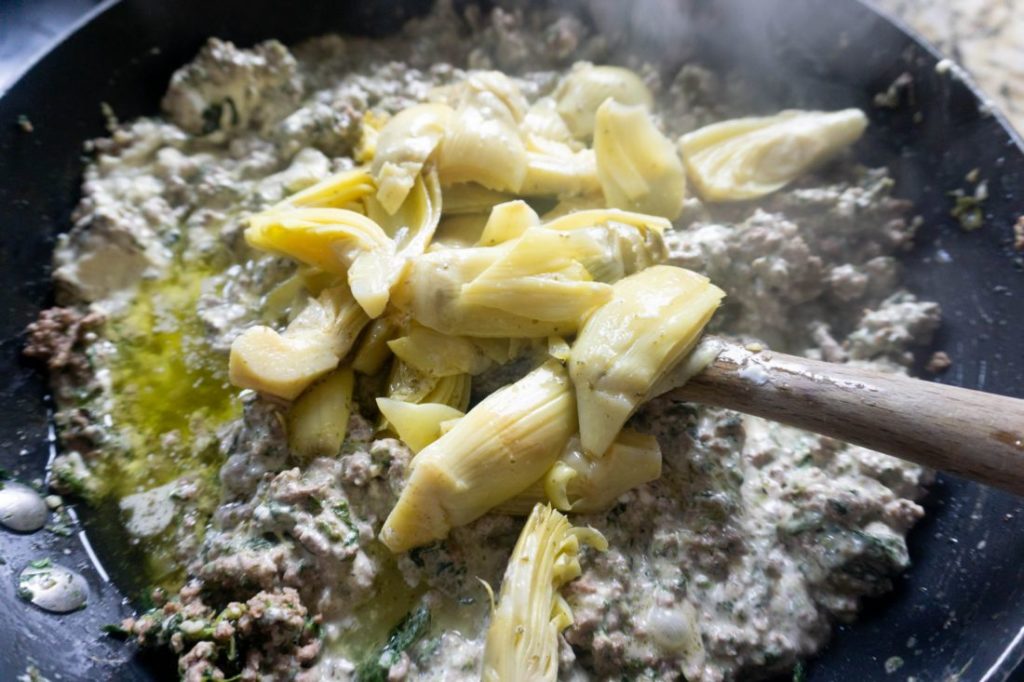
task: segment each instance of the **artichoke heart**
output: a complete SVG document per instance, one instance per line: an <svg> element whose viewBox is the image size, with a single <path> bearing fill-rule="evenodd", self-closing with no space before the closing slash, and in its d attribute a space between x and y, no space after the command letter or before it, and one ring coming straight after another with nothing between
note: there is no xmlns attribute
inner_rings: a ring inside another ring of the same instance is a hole
<svg viewBox="0 0 1024 682"><path fill-rule="evenodd" d="M442 424L463 417L463 412L445 404L437 403L412 403L386 398L377 398L376 402L382 415L399 438L416 454L440 437Z"/></svg>
<svg viewBox="0 0 1024 682"><path fill-rule="evenodd" d="M573 234L532 227L511 244L511 248L486 269L461 288L461 301L467 305L491 308L514 314L528 313L540 321L577 324L589 311L611 299L610 285L593 281L591 275L578 259L600 256L599 247L591 242L572 238Z"/></svg>
<svg viewBox="0 0 1024 682"><path fill-rule="evenodd" d="M281 334L265 326L255 326L244 331L232 344L229 359L229 377L232 384L292 400L318 378L334 369L346 354L369 319L353 298L348 288L343 285L326 289L315 299L310 299L303 310Z"/></svg>
<svg viewBox="0 0 1024 682"><path fill-rule="evenodd" d="M394 243L377 223L365 216L352 210L333 208L296 208L283 210L273 210L251 216L245 235L248 244L255 248L287 256L324 271L346 275L353 295L370 317L378 317L388 302L389 291L398 270Z"/></svg>
<svg viewBox="0 0 1024 682"><path fill-rule="evenodd" d="M341 367L306 390L290 408L287 420L289 449L304 460L316 457L332 457L337 455L346 435L352 400L354 377L351 367Z"/></svg>
<svg viewBox="0 0 1024 682"><path fill-rule="evenodd" d="M388 342L389 347L396 357L422 373L438 378L460 374L476 375L488 369L493 364L487 354L467 338L446 335L414 323L405 335Z"/></svg>
<svg viewBox="0 0 1024 682"><path fill-rule="evenodd" d="M570 382L564 368L558 362L550 361L516 382L491 394L472 409L444 435L421 451L414 460L409 478L381 531L381 540L394 552L402 552L446 537L451 529L469 523L523 490L550 468L576 428L575 403Z"/></svg>
<svg viewBox="0 0 1024 682"><path fill-rule="evenodd" d="M572 347L569 369L576 390L582 445L587 453L604 453L611 445L623 425L639 404L647 399L659 378L674 367L694 346L725 294L705 277L691 271L671 266L657 265L625 278L614 284L612 300L594 312L581 329Z"/></svg>
<svg viewBox="0 0 1024 682"><path fill-rule="evenodd" d="M438 169L442 183L446 185L464 182L475 182L494 190L518 192L526 175L527 157L525 145L518 128L526 109L525 100L512 81L499 72L481 72L472 74L459 86L459 103L449 122L438 153Z"/></svg>
<svg viewBox="0 0 1024 682"><path fill-rule="evenodd" d="M685 161L687 174L705 201L733 201L757 199L780 189L808 170L828 160L858 140L867 127L867 117L859 110L853 108L835 112L803 111L784 111L774 116L743 118L716 123L682 136L679 145Z"/></svg>
<svg viewBox="0 0 1024 682"><path fill-rule="evenodd" d="M598 108L595 120L594 149L596 155L597 175L608 206L655 214L671 219L677 218L681 212L686 192L686 180L683 164L675 147L657 128L648 110L642 106L625 105L609 99Z"/></svg>
<svg viewBox="0 0 1024 682"><path fill-rule="evenodd" d="M405 201L424 165L440 144L454 112L448 105L440 103L427 103L412 106L400 112L386 123L379 133L371 169L377 185L376 198L388 214L395 214Z"/></svg>
<svg viewBox="0 0 1024 682"><path fill-rule="evenodd" d="M342 208L350 205L368 195L374 191L374 183L369 173L363 167L332 175L288 197L270 208L266 212L278 211L291 208Z"/></svg>
<svg viewBox="0 0 1024 682"><path fill-rule="evenodd" d="M626 105L638 105L648 110L653 104L653 96L640 77L634 72L626 68L610 66L596 66L588 62L577 62L560 83L554 94L557 110L574 136L580 139L588 138L595 133L595 116L599 107L608 99Z"/></svg>
<svg viewBox="0 0 1024 682"><path fill-rule="evenodd" d="M527 515L535 504L549 502L562 511L586 514L603 512L610 508L622 494L640 485L659 478L661 474L662 456L659 444L653 436L625 429L619 433L609 450L597 457L584 453L578 436L571 438L559 459L543 477L517 496L501 506L497 511L515 515Z"/></svg>
<svg viewBox="0 0 1024 682"><path fill-rule="evenodd" d="M481 680L485 682L556 682L559 664L559 633L573 623L572 610L558 589L581 575L579 559L581 545L586 544L604 552L608 543L601 534L591 528L574 528L563 515L547 506L537 504L531 513L512 552L503 580L498 603L492 614L485 645Z"/></svg>

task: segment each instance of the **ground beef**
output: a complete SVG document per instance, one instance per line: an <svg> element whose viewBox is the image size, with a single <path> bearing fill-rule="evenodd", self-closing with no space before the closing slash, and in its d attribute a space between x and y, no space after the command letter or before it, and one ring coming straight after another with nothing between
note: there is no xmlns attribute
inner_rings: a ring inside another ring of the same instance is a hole
<svg viewBox="0 0 1024 682"><path fill-rule="evenodd" d="M88 357L81 352L81 345L89 333L103 322L104 316L97 312L83 312L75 308L55 307L41 311L38 319L26 328L28 339L23 351L25 355L45 362L50 370L56 372L66 372L80 376L85 375L90 371Z"/></svg>

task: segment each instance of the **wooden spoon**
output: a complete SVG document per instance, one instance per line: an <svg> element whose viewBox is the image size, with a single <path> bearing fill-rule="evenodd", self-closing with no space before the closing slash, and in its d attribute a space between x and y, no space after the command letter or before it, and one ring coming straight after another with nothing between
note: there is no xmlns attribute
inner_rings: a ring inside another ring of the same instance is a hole
<svg viewBox="0 0 1024 682"><path fill-rule="evenodd" d="M691 357L715 357L701 369L680 367L659 388L680 399L728 408L821 434L1010 491L1024 496L1024 400L924 381L897 374L877 372L850 365L823 362L766 350L754 351L711 336L703 340Z"/></svg>

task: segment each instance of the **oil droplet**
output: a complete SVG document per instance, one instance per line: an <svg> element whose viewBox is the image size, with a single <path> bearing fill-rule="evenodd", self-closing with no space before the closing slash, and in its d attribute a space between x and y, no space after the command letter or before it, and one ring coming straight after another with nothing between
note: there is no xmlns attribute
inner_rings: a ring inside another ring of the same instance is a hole
<svg viewBox="0 0 1024 682"><path fill-rule="evenodd" d="M52 563L49 558L29 563L20 575L18 593L21 598L32 603L42 609L55 613L68 613L85 607L88 600L88 584L82 575L66 567Z"/></svg>
<svg viewBox="0 0 1024 682"><path fill-rule="evenodd" d="M32 488L20 483L8 481L0 481L0 523L12 530L20 532L34 532L40 529L45 525L48 515L48 509L44 500L38 492Z"/></svg>

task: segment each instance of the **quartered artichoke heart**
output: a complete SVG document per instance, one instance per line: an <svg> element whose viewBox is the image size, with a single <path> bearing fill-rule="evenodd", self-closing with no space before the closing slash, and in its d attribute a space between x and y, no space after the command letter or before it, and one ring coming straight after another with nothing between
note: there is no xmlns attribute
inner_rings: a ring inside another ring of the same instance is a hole
<svg viewBox="0 0 1024 682"><path fill-rule="evenodd" d="M371 168L377 185L376 199L388 214L394 214L403 204L427 161L441 143L454 112L448 105L441 103L426 103L412 106L398 113L384 125L377 138L375 152Z"/></svg>
<svg viewBox="0 0 1024 682"><path fill-rule="evenodd" d="M574 528L563 515L549 507L538 504L533 510L521 533L507 565L497 605L492 614L484 649L482 680L488 682L528 681L533 682L556 682L559 664L559 633L574 622L572 610L558 589L581 574L579 559L581 546L585 544L602 551L607 549L607 542L601 534L590 528Z"/></svg>
<svg viewBox="0 0 1024 682"><path fill-rule="evenodd" d="M570 439L558 460L544 476L524 491L499 507L496 511L517 515L528 514L536 503L550 503L561 511L586 514L602 512L612 507L620 496L629 490L660 477L662 462L660 446L653 436L625 429L618 434L610 449L598 457L584 452L578 436Z"/></svg>
<svg viewBox="0 0 1024 682"><path fill-rule="evenodd" d="M647 108L636 105L625 105L609 99L598 108L595 120L594 145L598 178L608 206L663 216L670 219L676 219L681 212L686 193L686 181L684 168L674 144L657 129Z"/></svg>
<svg viewBox="0 0 1024 682"><path fill-rule="evenodd" d="M438 170L443 184L475 182L493 190L519 192L526 174L527 160L526 147L518 129L528 106L516 85L505 75L498 72L474 72L456 88L457 105L448 125L438 155Z"/></svg>
<svg viewBox="0 0 1024 682"><path fill-rule="evenodd" d="M491 394L455 423L451 430L421 451L413 461L410 476L380 534L381 540L394 552L402 552L446 537L452 528L469 523L526 488L549 469L576 428L575 403L569 378L560 363L549 361L518 381Z"/></svg>
<svg viewBox="0 0 1024 682"><path fill-rule="evenodd" d="M291 400L295 398L317 379L335 368L352 346L363 327L368 323L369 319L354 299L347 286L341 285L323 290L317 298L309 300L306 306L281 334L267 326L255 326L246 330L232 342L229 360L229 377L232 384Z"/></svg>
<svg viewBox="0 0 1024 682"><path fill-rule="evenodd" d="M784 111L774 116L735 119L710 125L682 136L678 143L686 164L687 173L704 201L731 201L756 199L780 189L808 170L830 159L860 138L867 126L867 117L859 109L847 109L831 113L814 111Z"/></svg>
<svg viewBox="0 0 1024 682"><path fill-rule="evenodd" d="M725 294L705 277L691 271L671 266L657 265L625 278L613 285L613 298L589 317L574 342L568 367L576 390L582 446L587 453L605 453L633 411L648 398L658 379L676 365L696 343Z"/></svg>
<svg viewBox="0 0 1024 682"><path fill-rule="evenodd" d="M574 136L580 139L589 138L595 132L595 116L599 107L608 99L627 105L639 105L649 110L653 104L652 94L637 74L625 68L610 66L596 66L588 62L578 62L563 79L554 93L557 110Z"/></svg>

